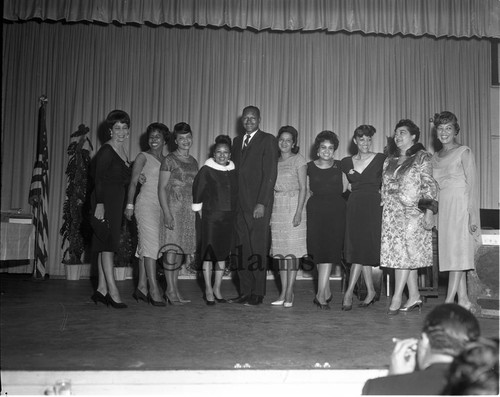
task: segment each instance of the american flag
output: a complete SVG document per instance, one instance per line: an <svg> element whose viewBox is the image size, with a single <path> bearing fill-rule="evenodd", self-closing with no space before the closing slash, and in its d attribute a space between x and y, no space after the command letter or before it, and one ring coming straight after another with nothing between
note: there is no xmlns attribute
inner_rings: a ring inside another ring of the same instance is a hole
<svg viewBox="0 0 500 397"><path fill-rule="evenodd" d="M49 180L48 176L49 166L49 159L47 143L46 118L46 112L45 107L47 100L47 96L43 95L39 98L40 104L38 119L37 146L36 160L34 165L29 194L29 202L32 207L35 230L35 263L33 271L33 276L37 278L45 278L48 257L48 218L47 214L48 204L48 196Z"/></svg>

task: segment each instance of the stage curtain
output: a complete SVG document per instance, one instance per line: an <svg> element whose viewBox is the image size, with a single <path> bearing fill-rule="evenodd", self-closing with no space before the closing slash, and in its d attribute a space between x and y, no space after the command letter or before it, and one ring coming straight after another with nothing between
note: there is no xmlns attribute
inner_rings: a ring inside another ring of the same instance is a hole
<svg viewBox="0 0 500 397"><path fill-rule="evenodd" d="M393 35L398 34L419 36L430 35L437 37L500 37L500 2L496 0L240 0L137 0L130 1L115 0L4 0L4 20L26 20L35 19L74 22L82 21L108 23L164 24L186 26L205 26L263 30L321 30L372 33Z"/></svg>
<svg viewBox="0 0 500 397"><path fill-rule="evenodd" d="M347 155L354 129L361 124L373 124L377 130L374 140L374 151L382 151L397 122L402 118L413 119L422 129L421 141L430 149L431 139L429 118L442 109L457 113L461 127L460 141L471 147L476 156L481 176L482 207L494 208L497 203L491 203L490 91L490 44L488 40L471 39L463 40L316 32L260 32L219 29L48 23L30 22L4 24L2 107L2 208L28 208L27 200L36 144L36 126L39 95L48 95L47 121L50 161L50 259L49 274L63 274L59 230L61 223L65 184L66 150L72 133L82 123L90 127L93 146L98 149L97 129L110 110L118 108L130 112L132 123L128 147L130 159L134 159L140 150L140 139L149 123L160 121L172 128L176 122L185 121L191 125L194 137L192 153L202 165L217 134L236 136L239 116L244 105L254 104L262 108L262 129L275 134L282 125L291 124L299 130L301 151L308 160L311 145L318 132L331 129L340 136L340 146L336 155L338 159Z"/></svg>

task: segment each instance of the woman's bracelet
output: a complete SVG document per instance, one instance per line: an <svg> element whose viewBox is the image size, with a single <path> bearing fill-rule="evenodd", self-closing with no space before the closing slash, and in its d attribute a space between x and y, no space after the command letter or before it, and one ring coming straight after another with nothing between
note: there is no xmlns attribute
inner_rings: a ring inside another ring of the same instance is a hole
<svg viewBox="0 0 500 397"><path fill-rule="evenodd" d="M132 209L133 211L134 207L134 204L127 204L126 207L126 209Z"/></svg>

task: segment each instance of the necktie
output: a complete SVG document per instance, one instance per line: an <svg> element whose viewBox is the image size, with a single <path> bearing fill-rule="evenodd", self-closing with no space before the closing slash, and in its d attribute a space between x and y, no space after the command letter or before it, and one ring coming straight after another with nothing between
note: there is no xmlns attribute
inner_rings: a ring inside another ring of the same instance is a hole
<svg viewBox="0 0 500 397"><path fill-rule="evenodd" d="M246 137L244 141L243 149L246 149L248 145L250 138L250 134L246 134Z"/></svg>

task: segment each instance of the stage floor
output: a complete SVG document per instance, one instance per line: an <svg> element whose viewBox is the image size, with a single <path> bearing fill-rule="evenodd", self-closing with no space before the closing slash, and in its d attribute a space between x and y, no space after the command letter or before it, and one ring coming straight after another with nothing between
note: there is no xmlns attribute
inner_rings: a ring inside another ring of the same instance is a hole
<svg viewBox="0 0 500 397"><path fill-rule="evenodd" d="M389 317L386 312L390 300L384 296L369 308L353 307L352 311L342 313L339 281L332 281L334 296L330 311L320 311L313 305L314 287L312 280L297 280L294 308L273 307L269 303L279 295L274 281L268 281L266 298L263 305L252 307L236 304L218 304L208 307L202 299L202 292L196 280L180 280L180 290L193 302L180 306L154 307L143 302L136 303L131 297L134 287L132 279L118 282L122 297L129 307L123 310L116 310L91 301L92 287L90 280L70 281L58 280L33 281L29 276L2 274L1 279L1 371L43 371L196 370L231 370L240 365L259 370L301 370L314 369L318 363L331 369L386 369L393 344L392 337L403 338L418 335L424 316L445 298L442 290L438 298L429 298L420 313L416 311ZM499 327L498 319L479 318L483 336L498 336ZM232 280L224 280L222 292L228 298L236 295Z"/></svg>

